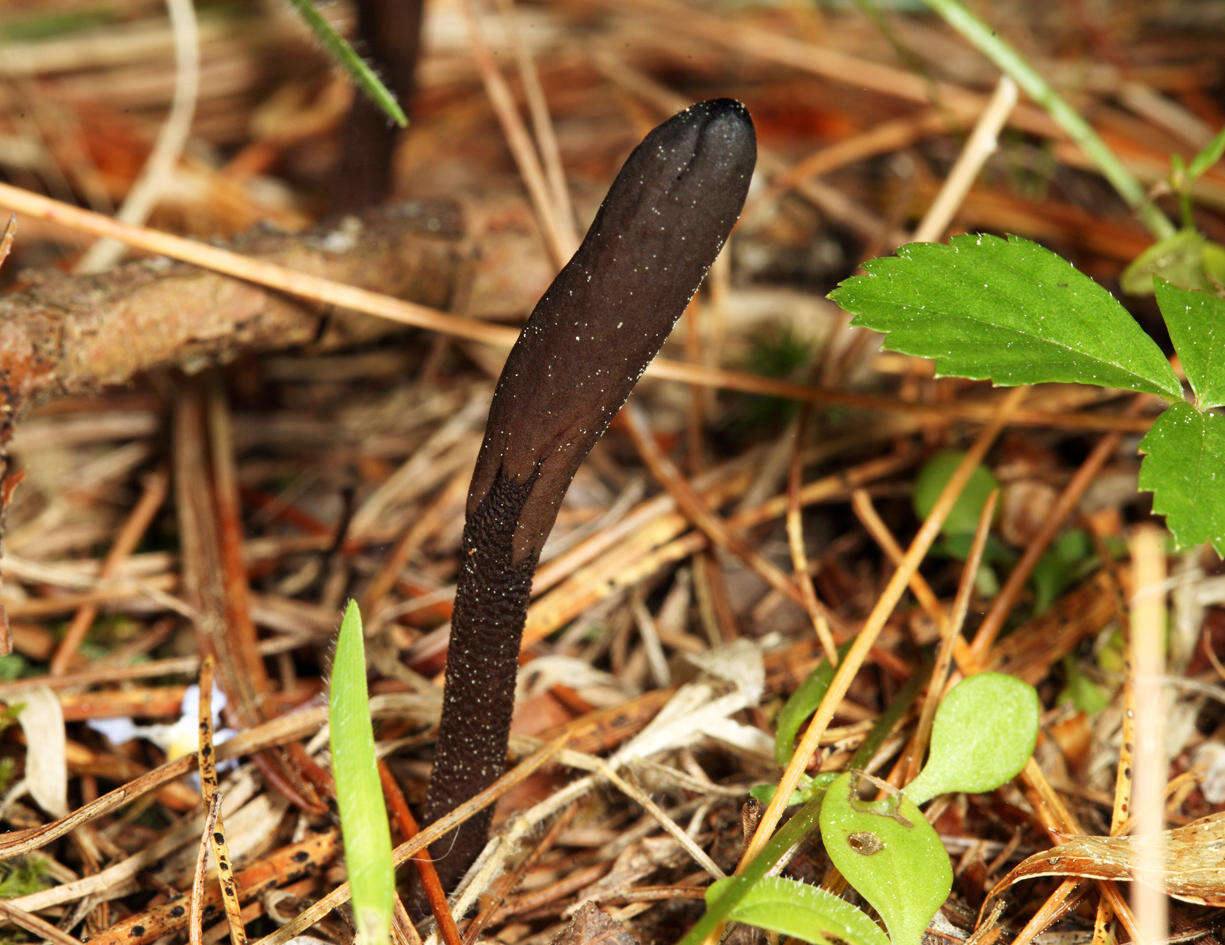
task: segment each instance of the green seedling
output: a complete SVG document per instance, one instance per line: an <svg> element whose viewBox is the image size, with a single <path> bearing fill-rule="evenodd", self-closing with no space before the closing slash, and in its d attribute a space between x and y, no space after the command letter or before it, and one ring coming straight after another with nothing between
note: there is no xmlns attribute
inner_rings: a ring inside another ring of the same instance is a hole
<svg viewBox="0 0 1225 945"><path fill-rule="evenodd" d="M1068 587L1088 574L1096 562L1090 537L1084 529L1074 528L1066 531L1056 538L1034 567L1030 580L1034 595L1033 609L1036 616L1044 613Z"/></svg>
<svg viewBox="0 0 1225 945"><path fill-rule="evenodd" d="M1034 688L1014 677L998 673L982 673L967 678L956 685L942 701L933 721L928 761L919 774L903 791L915 804L922 804L940 794L957 792L976 793L991 791L1015 777L1033 753L1039 726L1041 706Z"/></svg>
<svg viewBox="0 0 1225 945"><path fill-rule="evenodd" d="M788 802L788 806L792 806L820 798L836 776L833 772L819 774L813 777L803 776ZM754 785L749 791L750 796L764 805L768 805L773 798L776 788L774 784Z"/></svg>
<svg viewBox="0 0 1225 945"><path fill-rule="evenodd" d="M1177 154L1171 156L1170 187L1179 197L1182 228L1171 236L1161 239L1142 253L1125 269L1120 278L1120 285L1125 292L1136 294L1152 294L1154 277L1186 289L1211 291L1225 285L1225 247L1208 239L1196 229L1192 209L1192 192L1195 181L1220 160L1225 151L1225 128L1187 163Z"/></svg>
<svg viewBox="0 0 1225 945"><path fill-rule="evenodd" d="M935 716L928 762L918 777L901 792L886 785L882 800L861 800L859 767L865 766L921 687L922 673L895 698L842 774L822 773L808 781L802 791L806 802L740 875L718 881L707 893L707 912L679 944L698 945L726 920L736 920L821 945L840 940L856 945L882 945L882 934L865 913L827 893L794 880L766 876L776 862L808 833L818 827L830 859L851 885L880 914L892 945L919 945L925 929L951 889L952 869L939 838L916 806L942 792L992 790L1014 777L1030 758L1037 737L1040 707L1036 692L1024 682L1003 674L983 673L962 681L945 697ZM804 697L793 708L803 719L825 692L819 683L829 672L820 665L802 686ZM795 724L791 713L780 713L780 727ZM779 742L791 747L794 729Z"/></svg>
<svg viewBox="0 0 1225 945"><path fill-rule="evenodd" d="M1225 463L1225 416L1212 410L1225 399L1225 346L1212 343L1225 335L1225 299L1156 282L1157 300L1198 402L1194 406L1185 402L1182 384L1156 344L1106 290L1044 247L1024 239L967 234L944 244L910 244L893 256L867 262L865 275L844 280L830 297L855 317L852 324L883 332L887 349L934 359L937 375L985 379L1004 386L1057 382L1089 384L1155 395L1171 403L1141 442L1140 488L1153 492L1153 511L1163 515L1179 548L1210 542L1218 554L1225 554L1225 477L1216 473Z"/></svg>
<svg viewBox="0 0 1225 945"><path fill-rule="evenodd" d="M394 872L389 828L378 771L367 691L362 622L357 603L350 601L343 617L332 668L329 707L330 740L334 781L359 945L384 945L388 942L394 899Z"/></svg>
<svg viewBox="0 0 1225 945"><path fill-rule="evenodd" d="M1100 686L1081 670L1076 659L1069 655L1061 661L1066 677L1066 682L1056 699L1057 704L1070 704L1079 711L1091 716L1103 711L1110 703L1110 699Z"/></svg>
<svg viewBox="0 0 1225 945"><path fill-rule="evenodd" d="M795 737L805 720L815 712L823 699L833 677L834 668L824 659L809 675L786 702L776 721L775 757L780 767L786 767L794 752ZM915 673L879 717L851 760L850 768L865 767L900 719L909 709L926 681L930 666ZM788 807L820 797L835 777L835 773L826 772L810 778L804 777L788 802ZM750 788L750 796L767 805L773 797L776 786L771 783ZM839 659L843 657L851 645L849 641L837 650Z"/></svg>
<svg viewBox="0 0 1225 945"><path fill-rule="evenodd" d="M950 892L953 878L951 864L939 837L912 800L894 791L874 802L859 799L859 776L848 771L830 786L822 806L820 824L823 841L830 859L848 882L878 912L887 927L892 945L920 945L925 929Z"/></svg>

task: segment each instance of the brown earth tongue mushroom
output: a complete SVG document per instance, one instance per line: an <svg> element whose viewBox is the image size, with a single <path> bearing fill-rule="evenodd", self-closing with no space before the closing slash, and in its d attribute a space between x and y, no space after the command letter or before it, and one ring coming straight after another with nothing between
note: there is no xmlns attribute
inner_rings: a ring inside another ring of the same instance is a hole
<svg viewBox="0 0 1225 945"><path fill-rule="evenodd" d="M662 345L724 243L742 208L756 157L755 132L746 109L736 101L721 99L695 104L655 128L627 158L579 249L538 302L509 356L497 384L469 492L447 662L443 709L425 815L430 823L490 785L504 771L520 643L531 583L541 550L573 476ZM433 848L443 885L450 888L477 856L488 837L489 810L469 820Z"/></svg>

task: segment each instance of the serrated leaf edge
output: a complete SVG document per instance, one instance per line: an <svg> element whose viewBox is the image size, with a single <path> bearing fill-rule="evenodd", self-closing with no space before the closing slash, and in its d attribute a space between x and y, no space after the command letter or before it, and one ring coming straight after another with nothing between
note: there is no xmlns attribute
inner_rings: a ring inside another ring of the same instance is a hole
<svg viewBox="0 0 1225 945"><path fill-rule="evenodd" d="M864 264L865 274L847 277L826 296L854 316L850 323L851 327L864 327L884 335L881 346L889 350L926 358L934 362L936 377L961 377L974 380L990 380L996 386L1021 386L1025 383L1000 380L987 372L962 371L945 373L940 366L950 356L932 355L895 346L888 338L899 329L879 329L863 322L864 313L844 303L840 298L846 289L886 275L899 258L908 261L912 260L915 248L921 247L957 253L957 244L982 238L1017 245L1023 244L1035 247L1065 265L1068 269L1097 286L1125 316L1132 317L1111 293L1057 254L1035 242L1010 234L1005 238L989 234L964 234L953 238L948 243L916 242L899 247L893 255L871 259ZM1170 377L1163 380L1137 374L1132 370L1084 353L1068 346L1042 337L992 325L991 328L1012 334L1021 339L1032 341L1068 352L1089 363L1103 366L1145 382L1148 386L1130 385L1127 389L1142 393L1157 394L1175 403L1182 395L1181 385L1172 369L1166 364ZM999 264L1015 276L1024 277L1026 273L1005 260ZM1102 386L1091 380L1055 380L1064 383L1079 383ZM898 304L897 309L913 311L913 306ZM1155 347L1155 342L1142 332L1143 339ZM984 324L967 317L972 324Z"/></svg>

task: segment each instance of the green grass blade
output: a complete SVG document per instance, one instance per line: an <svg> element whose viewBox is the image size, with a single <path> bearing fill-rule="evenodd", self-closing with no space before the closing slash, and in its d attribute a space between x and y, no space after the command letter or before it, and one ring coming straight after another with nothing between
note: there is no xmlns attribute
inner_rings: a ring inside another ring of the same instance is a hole
<svg viewBox="0 0 1225 945"><path fill-rule="evenodd" d="M389 941L394 895L394 874L390 833L377 766L367 691L361 614L356 603L350 600L342 621L332 669L329 712L332 765L354 912L358 928L357 941L363 945L385 945Z"/></svg>
<svg viewBox="0 0 1225 945"><path fill-rule="evenodd" d="M366 62L356 52L349 43L334 30L310 0L288 0L324 47L329 56L349 74L353 82L392 120L400 127L407 126L407 118L395 97Z"/></svg>

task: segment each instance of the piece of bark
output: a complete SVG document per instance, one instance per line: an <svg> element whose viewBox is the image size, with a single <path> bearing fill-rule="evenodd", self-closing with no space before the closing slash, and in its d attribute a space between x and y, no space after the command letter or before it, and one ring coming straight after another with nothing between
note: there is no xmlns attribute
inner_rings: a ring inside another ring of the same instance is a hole
<svg viewBox="0 0 1225 945"><path fill-rule="evenodd" d="M27 285L0 297L0 375L5 403L13 408L30 401L122 384L143 371L171 366L193 370L247 353L304 346L319 349L341 347L404 329L400 325L363 314L327 309L245 282L161 257L130 263L96 275L72 277L53 271L22 273ZM528 311L552 275L523 203L493 200L488 202L416 201L342 217L296 235L259 229L225 244L233 250L291 268L455 313L498 319Z"/></svg>

